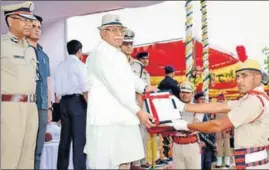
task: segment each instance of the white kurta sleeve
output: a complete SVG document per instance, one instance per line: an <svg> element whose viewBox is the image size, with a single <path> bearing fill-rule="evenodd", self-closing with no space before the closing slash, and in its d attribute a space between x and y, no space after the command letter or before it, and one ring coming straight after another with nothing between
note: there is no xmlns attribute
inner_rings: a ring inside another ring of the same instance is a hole
<svg viewBox="0 0 269 170"><path fill-rule="evenodd" d="M96 73L99 78L104 84L111 93L119 102L121 104L126 108L132 112L134 114L136 114L140 109L138 105L136 104L135 95L134 80L132 71L128 63L128 62L123 61L125 60L120 57L122 56L113 56L113 54L110 54L110 56L103 56L105 55L109 55L104 53L99 52L99 54L93 54L98 56L95 64L95 68L91 69L92 71Z"/></svg>

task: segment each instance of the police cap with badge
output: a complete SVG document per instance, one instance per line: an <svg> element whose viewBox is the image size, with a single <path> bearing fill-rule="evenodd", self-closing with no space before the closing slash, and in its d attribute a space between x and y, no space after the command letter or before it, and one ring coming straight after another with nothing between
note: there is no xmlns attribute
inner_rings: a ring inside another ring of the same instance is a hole
<svg viewBox="0 0 269 170"><path fill-rule="evenodd" d="M240 71L247 70L251 70L255 71L260 72L262 76L262 80L261 83L266 84L264 85L268 84L268 76L263 70L261 66L256 60L250 59L248 57L246 53L245 47L243 46L237 46L236 49L239 60L240 60L239 65L236 69L235 71L236 73Z"/></svg>
<svg viewBox="0 0 269 170"><path fill-rule="evenodd" d="M182 92L191 93L195 91L195 87L194 86L191 82L187 81L185 81L181 83L180 86L180 92Z"/></svg>
<svg viewBox="0 0 269 170"><path fill-rule="evenodd" d="M124 36L123 43L128 44L133 44L134 39L135 35L135 34L131 29L127 29L124 33Z"/></svg>
<svg viewBox="0 0 269 170"><path fill-rule="evenodd" d="M2 6L2 10L4 11L5 19L8 26L9 26L7 20L8 17L13 15L17 15L23 18L29 19L30 20L34 20L36 19L33 14L34 6L33 2L29 1L27 1L25 2L20 4L16 4L6 5Z"/></svg>

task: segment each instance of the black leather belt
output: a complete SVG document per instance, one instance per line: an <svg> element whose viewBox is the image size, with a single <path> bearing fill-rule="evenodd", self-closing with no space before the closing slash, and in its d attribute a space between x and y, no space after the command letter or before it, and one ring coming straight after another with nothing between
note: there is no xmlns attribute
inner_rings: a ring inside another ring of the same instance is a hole
<svg viewBox="0 0 269 170"><path fill-rule="evenodd" d="M76 97L83 97L82 94L72 94L70 95L66 95L62 96L62 99L66 99Z"/></svg>

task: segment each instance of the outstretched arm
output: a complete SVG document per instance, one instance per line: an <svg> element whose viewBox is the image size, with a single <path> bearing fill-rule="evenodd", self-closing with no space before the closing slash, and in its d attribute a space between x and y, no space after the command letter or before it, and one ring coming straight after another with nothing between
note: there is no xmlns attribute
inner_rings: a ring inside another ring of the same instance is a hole
<svg viewBox="0 0 269 170"><path fill-rule="evenodd" d="M188 112L199 113L211 113L215 114L220 113L227 113L231 110L228 105L227 103L222 103L212 102L210 103L193 104L185 104L185 106L184 111Z"/></svg>
<svg viewBox="0 0 269 170"><path fill-rule="evenodd" d="M213 133L222 131L229 128L233 128L233 124L232 123L229 119L228 116L225 116L225 117L221 119L213 120L202 123L191 123L187 124L188 129L195 131L203 132L204 133Z"/></svg>
<svg viewBox="0 0 269 170"><path fill-rule="evenodd" d="M166 125L175 127L174 128L174 129L179 130L186 130L197 131L205 133L210 133L219 132L225 129L231 128L234 127L232 123L229 119L227 115L226 117L225 117L221 119L209 121L202 123L189 123L184 120L180 119L176 120L171 123L167 124Z"/></svg>

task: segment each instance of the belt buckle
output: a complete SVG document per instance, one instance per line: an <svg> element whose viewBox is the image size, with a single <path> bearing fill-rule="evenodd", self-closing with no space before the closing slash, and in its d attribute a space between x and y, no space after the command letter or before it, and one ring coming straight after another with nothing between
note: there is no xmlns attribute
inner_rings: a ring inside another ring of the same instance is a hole
<svg viewBox="0 0 269 170"><path fill-rule="evenodd" d="M34 94L30 94L29 96L28 94L28 100L26 101L30 102L34 102L35 96Z"/></svg>

